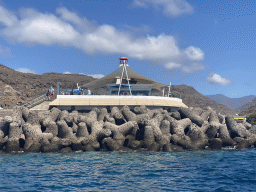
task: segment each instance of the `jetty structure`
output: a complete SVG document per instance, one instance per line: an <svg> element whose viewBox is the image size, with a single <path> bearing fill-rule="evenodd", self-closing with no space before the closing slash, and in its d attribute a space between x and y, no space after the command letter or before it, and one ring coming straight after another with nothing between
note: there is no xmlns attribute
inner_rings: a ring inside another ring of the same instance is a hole
<svg viewBox="0 0 256 192"><path fill-rule="evenodd" d="M50 109L54 107L58 108L61 110L66 110L71 111L75 110L80 111L88 111L94 108L106 108L110 111L113 107L117 107L121 108L126 105L132 109L137 106L144 105L150 109L162 108L170 112L176 111L181 107L187 107L182 101L180 93L174 93L170 92L171 84L169 86L169 91L166 90L167 85L157 82L146 77L141 75L129 67L128 61L128 57L120 57L119 67L114 71L108 75L103 77L99 79L88 83L81 86L80 89L83 89L86 95L64 95L60 93L64 91L62 91L58 83L58 91L57 98L50 103L49 106ZM92 94L87 94L88 92L92 92Z"/></svg>

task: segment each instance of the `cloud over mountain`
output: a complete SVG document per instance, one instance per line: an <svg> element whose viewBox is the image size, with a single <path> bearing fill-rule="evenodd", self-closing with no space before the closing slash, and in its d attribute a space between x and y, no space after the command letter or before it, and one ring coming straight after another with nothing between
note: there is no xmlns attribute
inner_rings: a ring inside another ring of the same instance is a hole
<svg viewBox="0 0 256 192"><path fill-rule="evenodd" d="M90 76L94 78L99 79L105 76L106 75L100 74L90 74L92 75L88 75L86 76Z"/></svg>
<svg viewBox="0 0 256 192"><path fill-rule="evenodd" d="M206 80L211 84L217 84L223 86L228 86L232 84L232 81L222 77L221 76L217 74L212 73L208 75Z"/></svg>
<svg viewBox="0 0 256 192"><path fill-rule="evenodd" d="M67 71L65 72L62 73L64 74L71 74L71 72Z"/></svg>
<svg viewBox="0 0 256 192"><path fill-rule="evenodd" d="M97 79L104 77L106 75L100 74L89 74L79 73L79 75L85 75L90 76ZM62 74L73 74L71 72L67 71Z"/></svg>
<svg viewBox="0 0 256 192"><path fill-rule="evenodd" d="M28 73L37 74L39 73L37 72L34 70L33 70L26 68L19 68L17 69L16 70L16 71L24 73Z"/></svg>

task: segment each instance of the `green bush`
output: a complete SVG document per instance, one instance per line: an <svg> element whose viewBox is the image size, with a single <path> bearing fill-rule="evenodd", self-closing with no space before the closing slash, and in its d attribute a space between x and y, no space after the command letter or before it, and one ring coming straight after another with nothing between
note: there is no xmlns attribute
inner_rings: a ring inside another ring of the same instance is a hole
<svg viewBox="0 0 256 192"><path fill-rule="evenodd" d="M250 114L246 119L247 122L253 125L256 125L256 114L254 113L252 114Z"/></svg>

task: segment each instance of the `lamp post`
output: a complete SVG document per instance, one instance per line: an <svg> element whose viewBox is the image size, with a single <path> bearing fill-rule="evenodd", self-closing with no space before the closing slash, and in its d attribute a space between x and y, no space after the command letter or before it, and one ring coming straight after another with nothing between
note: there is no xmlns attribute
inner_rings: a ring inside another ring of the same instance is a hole
<svg viewBox="0 0 256 192"><path fill-rule="evenodd" d="M170 97L171 93L170 89L171 91L171 81L169 87L168 85L169 88L168 97Z"/></svg>

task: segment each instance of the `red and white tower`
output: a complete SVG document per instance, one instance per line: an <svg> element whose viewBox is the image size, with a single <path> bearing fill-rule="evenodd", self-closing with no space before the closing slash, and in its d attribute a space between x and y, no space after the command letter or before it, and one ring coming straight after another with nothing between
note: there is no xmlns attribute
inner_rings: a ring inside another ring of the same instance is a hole
<svg viewBox="0 0 256 192"><path fill-rule="evenodd" d="M122 67L125 63L126 66L130 66L128 64L128 58L126 57L121 57L119 58L120 62L119 67Z"/></svg>

